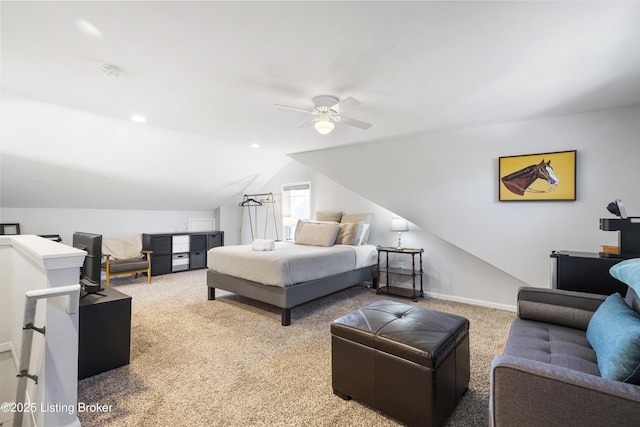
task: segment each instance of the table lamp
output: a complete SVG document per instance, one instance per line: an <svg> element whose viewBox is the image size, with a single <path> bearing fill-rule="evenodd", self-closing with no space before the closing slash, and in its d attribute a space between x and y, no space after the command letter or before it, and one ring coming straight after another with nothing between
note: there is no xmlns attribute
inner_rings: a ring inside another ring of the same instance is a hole
<svg viewBox="0 0 640 427"><path fill-rule="evenodd" d="M294 217L288 217L288 216L282 218L282 224L285 229L286 240L293 240L294 235L293 231L296 227L297 226L298 218Z"/></svg>
<svg viewBox="0 0 640 427"><path fill-rule="evenodd" d="M397 249L401 249L402 248L401 243L401 236L402 232L405 232L409 230L408 225L408 221L402 218L392 218L391 223L391 231L399 232L398 233L398 240Z"/></svg>

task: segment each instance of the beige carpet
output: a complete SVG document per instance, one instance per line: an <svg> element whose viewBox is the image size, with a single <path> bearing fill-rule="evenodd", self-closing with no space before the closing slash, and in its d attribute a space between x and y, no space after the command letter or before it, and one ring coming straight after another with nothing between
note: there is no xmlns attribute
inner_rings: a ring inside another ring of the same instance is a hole
<svg viewBox="0 0 640 427"><path fill-rule="evenodd" d="M149 286L145 279L115 279L117 289L133 297L131 364L81 381L78 390L79 403L112 405L106 413L79 413L82 426L396 426L398 422L354 401L344 401L331 392L330 323L342 315L387 296L378 296L370 289L355 287L292 310L292 325L285 327L280 326L280 312L273 307L226 293L215 301L207 301L206 274L203 270L154 277ZM462 315L470 320L471 363L472 367L470 388L448 422L449 426L486 426L488 421L489 374L491 359L502 351L514 313L434 299L424 299L418 305ZM401 301L414 304L409 299L397 298Z"/></svg>

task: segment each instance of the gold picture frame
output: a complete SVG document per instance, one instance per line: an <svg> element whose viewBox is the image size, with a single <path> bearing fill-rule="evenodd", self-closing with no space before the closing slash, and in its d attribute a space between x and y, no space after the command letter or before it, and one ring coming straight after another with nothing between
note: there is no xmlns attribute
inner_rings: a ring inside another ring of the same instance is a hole
<svg viewBox="0 0 640 427"><path fill-rule="evenodd" d="M576 168L577 150L510 156L500 157L498 166L499 174L498 180L499 192L499 201L576 201Z"/></svg>

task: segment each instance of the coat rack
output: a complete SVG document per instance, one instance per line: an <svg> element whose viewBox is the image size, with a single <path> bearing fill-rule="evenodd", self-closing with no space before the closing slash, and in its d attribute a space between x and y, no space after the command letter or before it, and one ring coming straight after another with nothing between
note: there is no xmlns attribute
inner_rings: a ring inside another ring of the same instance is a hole
<svg viewBox="0 0 640 427"><path fill-rule="evenodd" d="M245 214L245 209L248 214L248 217L251 233L252 242L258 233L258 225L257 221L258 213L258 207L265 205L266 211L264 237L266 239L269 226L269 209L271 208L273 215L273 223L276 239L274 240L279 240L279 235L277 223L277 219L275 209L275 201L273 193L262 193L258 194L245 194L243 197L243 201L238 205L242 207L240 226L240 238L242 238L242 226ZM255 226L255 236L254 233L254 216L256 221ZM254 212L252 216L251 208L254 207Z"/></svg>

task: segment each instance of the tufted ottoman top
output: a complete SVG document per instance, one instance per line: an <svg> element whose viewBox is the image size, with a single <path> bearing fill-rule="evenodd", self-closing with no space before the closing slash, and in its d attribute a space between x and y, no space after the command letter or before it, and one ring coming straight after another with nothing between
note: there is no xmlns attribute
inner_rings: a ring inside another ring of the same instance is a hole
<svg viewBox="0 0 640 427"><path fill-rule="evenodd" d="M464 317L388 300L381 300L336 319L331 325L331 334L388 353L427 367L435 369L440 361L444 359L468 333L469 321Z"/></svg>

